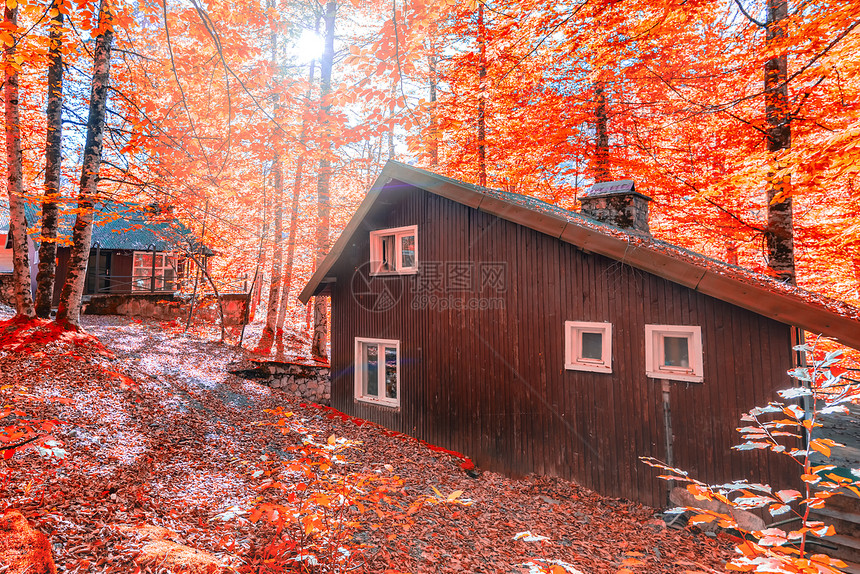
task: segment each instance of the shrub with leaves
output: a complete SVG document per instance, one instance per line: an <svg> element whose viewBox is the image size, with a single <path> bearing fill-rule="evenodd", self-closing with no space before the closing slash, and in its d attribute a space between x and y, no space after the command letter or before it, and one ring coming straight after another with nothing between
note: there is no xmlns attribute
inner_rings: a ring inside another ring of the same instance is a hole
<svg viewBox="0 0 860 574"><path fill-rule="evenodd" d="M277 418L276 422L260 423L276 425L284 434L297 434L300 444L283 447L283 457L262 456L252 475L261 479L260 494L248 516L252 522L264 521L274 527L274 534L259 556L259 564L248 564L253 572L348 572L362 564L364 546L356 535L362 527L360 515L381 516L401 509L389 496L403 488L402 480L390 474L388 465L373 473L351 471L348 457L349 451L359 446L359 442L332 435L320 441L290 413L280 408L267 411Z"/></svg>
<svg viewBox="0 0 860 574"><path fill-rule="evenodd" d="M820 436L821 416L833 413L849 413L846 404L860 395L860 382L846 377L846 371L838 365L843 353L837 350L818 357L814 344L794 347L813 359L811 366L793 369L788 373L801 384L796 387L779 391L782 402L771 402L767 406L754 408L741 418L747 425L738 429L745 441L733 448L740 450L769 450L782 456L788 456L797 464L804 491L790 489L774 491L769 485L753 483L745 480L719 485L709 485L689 477L687 472L667 465L651 457L640 457L645 463L666 471L663 479L688 483L687 489L698 500L719 501L730 507L744 510L764 509L778 521L774 526L757 531L744 531L729 513L695 508L672 509L677 512L692 511L691 524L717 522L719 526L742 531L746 539L737 546L738 556L726 567L731 570L751 572L828 574L840 572L846 563L822 554L811 554L808 549L809 538L835 535L833 527L810 518L811 511L825 507L827 499L845 489L860 496L860 469L853 469L848 473L837 473L835 464L816 464L815 458L829 459L832 447L845 446ZM787 530L778 526L797 524L797 528Z"/></svg>

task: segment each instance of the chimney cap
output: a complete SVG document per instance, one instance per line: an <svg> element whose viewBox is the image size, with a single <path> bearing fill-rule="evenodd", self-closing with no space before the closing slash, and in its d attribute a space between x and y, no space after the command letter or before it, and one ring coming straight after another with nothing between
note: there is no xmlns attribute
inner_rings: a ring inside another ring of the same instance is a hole
<svg viewBox="0 0 860 574"><path fill-rule="evenodd" d="M635 190L635 182L631 179L625 179L616 181L595 183L582 197L582 199L591 198L612 196L621 195L635 195L649 201L653 199Z"/></svg>

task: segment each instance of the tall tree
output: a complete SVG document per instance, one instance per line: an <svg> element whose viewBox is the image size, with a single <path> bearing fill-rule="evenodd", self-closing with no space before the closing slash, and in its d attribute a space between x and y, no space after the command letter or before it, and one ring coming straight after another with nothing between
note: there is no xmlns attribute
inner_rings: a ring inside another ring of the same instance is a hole
<svg viewBox="0 0 860 574"><path fill-rule="evenodd" d="M788 97L787 49L784 45L788 18L788 0L767 0L768 11L766 33L766 42L769 49L777 53L764 64L764 82L767 128L767 150L771 154L772 170L768 175L767 202L767 227L765 235L768 249L768 264L773 273L781 280L792 284L796 283L793 223L793 205L790 174L778 175L780 155L791 147L791 114Z"/></svg>
<svg viewBox="0 0 860 574"><path fill-rule="evenodd" d="M330 116L332 105L330 98L332 90L332 73L334 58L334 38L337 4L335 0L329 0L326 4L323 19L325 34L325 43L320 67L321 73L320 88L321 136L322 140L317 187L318 215L316 238L316 262L318 267L329 250L330 216L331 206L330 200L331 154L331 120ZM314 302L314 326L311 351L314 357L323 358L327 357L328 324L328 305L326 296L316 296Z"/></svg>
<svg viewBox="0 0 860 574"><path fill-rule="evenodd" d="M4 52L4 61L6 69L4 90L7 174L7 189L10 215L9 232L12 238L14 290L17 316L33 317L35 313L31 290L31 281L25 211L26 198L24 194L19 103L19 74L21 59L16 52L16 43L7 43ZM4 13L4 27L8 30L17 30L18 7L16 2L6 2Z"/></svg>
<svg viewBox="0 0 860 574"><path fill-rule="evenodd" d="M274 220L273 224L274 240L270 280L270 288L267 308L266 321L258 347L260 351L266 352L271 346L275 336L281 299L283 250L283 206L284 200L283 167L281 157L280 140L277 136L277 129L273 127L273 135L272 140L273 150L271 174L274 199ZM270 62L273 72L272 80L273 110L273 117L277 118L280 107L280 88L278 84L281 77L279 72L278 43L278 32L277 27L273 21L270 30ZM267 4L271 19L275 17L275 8L273 0L269 0Z"/></svg>
<svg viewBox="0 0 860 574"><path fill-rule="evenodd" d="M44 196L42 206L42 225L35 307L38 316L48 318L51 310L55 279L58 225L58 208L57 201L60 191L62 131L63 79L63 64L62 49L64 17L63 13L62 0L53 0L51 10L49 60L47 95L47 133L45 151L45 165Z"/></svg>
<svg viewBox="0 0 860 574"><path fill-rule="evenodd" d="M477 19L478 29L479 69L477 122L478 126L478 136L477 141L479 170L479 185L483 187L487 186L487 168L486 115L487 87L486 81L487 75L486 50L486 29L484 19L484 3L479 1Z"/></svg>
<svg viewBox="0 0 860 574"><path fill-rule="evenodd" d="M605 86L603 78L597 80L594 91L595 95L595 139L594 162L595 167L593 176L595 182L603 182L610 181L609 158L608 118L607 116Z"/></svg>
<svg viewBox="0 0 860 574"><path fill-rule="evenodd" d="M111 53L114 34L110 0L101 0L99 7L99 24L93 56L93 70L86 139L84 148L78 202L78 211L73 231L67 278L62 291L57 314L57 321L73 328L80 328L80 309L91 245L94 205L98 197L98 186L101 163L105 118L110 80Z"/></svg>
<svg viewBox="0 0 860 574"><path fill-rule="evenodd" d="M307 120L311 98L311 90L313 85L315 72L315 60L311 60L309 67L308 88L305 99L305 112L303 116L301 131L299 137L299 153L296 163L290 210L290 223L287 241L287 253L283 275L280 309L278 317L276 335L279 346L283 341L283 328L289 306L289 296L291 289L291 283L294 275L295 255L298 227L299 207L306 153L305 147L308 124Z"/></svg>

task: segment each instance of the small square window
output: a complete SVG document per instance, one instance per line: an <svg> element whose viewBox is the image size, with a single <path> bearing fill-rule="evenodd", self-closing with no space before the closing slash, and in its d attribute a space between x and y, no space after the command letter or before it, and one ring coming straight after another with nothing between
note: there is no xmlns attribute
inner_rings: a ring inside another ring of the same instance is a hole
<svg viewBox="0 0 860 574"><path fill-rule="evenodd" d="M612 323L605 323L565 321L565 368L569 370L576 370L593 372L612 373L611 343Z"/></svg>
<svg viewBox="0 0 860 574"><path fill-rule="evenodd" d="M693 382L703 382L703 362L701 326L655 325L645 325L646 342L646 373L648 377Z"/></svg>
<svg viewBox="0 0 860 574"><path fill-rule="evenodd" d="M399 378L399 341L392 340L361 338L355 338L355 399L395 407L400 405Z"/></svg>
<svg viewBox="0 0 860 574"><path fill-rule="evenodd" d="M417 225L399 228L374 231L370 233L371 275L399 274L413 274L418 272L418 242Z"/></svg>

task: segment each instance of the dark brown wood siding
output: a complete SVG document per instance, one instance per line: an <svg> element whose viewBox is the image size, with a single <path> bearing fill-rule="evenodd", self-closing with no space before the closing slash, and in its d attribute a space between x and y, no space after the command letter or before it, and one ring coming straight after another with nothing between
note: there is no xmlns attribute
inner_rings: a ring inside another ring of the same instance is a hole
<svg viewBox="0 0 860 574"><path fill-rule="evenodd" d="M777 398L774 391L791 385L785 371L791 368L790 327L601 256L589 254L557 239L426 192L392 183L383 191L377 206L365 220L367 231L418 224L420 262L454 270L457 263L473 273L473 286L462 290L463 275L447 276L426 295L438 297L434 305L422 296L429 274L387 277L369 277L369 233L358 232L333 271L337 281L332 288L332 403L335 408L470 456L479 467L515 475L533 472L570 478L603 494L630 498L660 507L666 503L667 484L656 478L658 472L638 461L639 456L667 457L662 382L645 376L645 324L700 325L704 351L704 383L669 383L674 463L702 480L718 482L747 477L777 485L793 484L790 466L760 453L731 451L740 438L735 431L742 412ZM397 339L401 346L401 406L397 409L355 401L353 372L355 337ZM612 322L613 373L607 374L565 370L563 325L566 320ZM504 268L506 285L488 285L480 274L488 268ZM375 308L385 290L397 303Z"/></svg>
<svg viewBox="0 0 860 574"><path fill-rule="evenodd" d="M133 252L129 251L113 251L112 256L111 279L110 292L115 293L127 293L132 291L133 256Z"/></svg>

